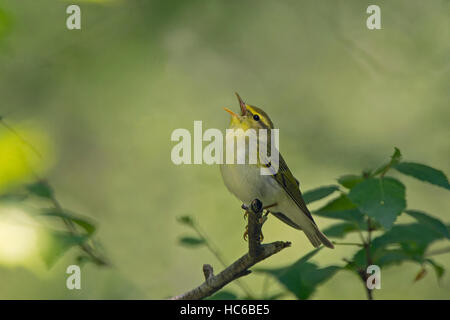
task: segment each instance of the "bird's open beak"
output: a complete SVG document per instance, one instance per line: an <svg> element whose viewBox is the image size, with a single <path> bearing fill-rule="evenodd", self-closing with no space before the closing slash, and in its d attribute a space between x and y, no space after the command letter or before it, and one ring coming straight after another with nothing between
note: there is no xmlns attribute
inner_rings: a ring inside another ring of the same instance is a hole
<svg viewBox="0 0 450 320"><path fill-rule="evenodd" d="M224 110L229 113L230 113L232 117L234 117L239 118L239 117L236 113L229 109L225 107L224 106Z"/></svg>
<svg viewBox="0 0 450 320"><path fill-rule="evenodd" d="M235 93L238 99L240 106L241 112L241 116L245 116L247 112L246 104L245 103L241 98L238 93Z"/></svg>

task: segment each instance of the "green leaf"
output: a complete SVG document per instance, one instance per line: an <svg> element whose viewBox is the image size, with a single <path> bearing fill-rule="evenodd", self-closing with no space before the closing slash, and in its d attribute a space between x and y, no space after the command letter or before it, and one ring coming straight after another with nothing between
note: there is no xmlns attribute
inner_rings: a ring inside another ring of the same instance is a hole
<svg viewBox="0 0 450 320"><path fill-rule="evenodd" d="M400 264L406 261L413 261L420 262L421 260L420 256L417 258L412 254L401 249L389 249L372 244L370 247L370 256L371 264L375 264L381 267L385 267L391 265ZM346 268L353 269L353 267L357 267L357 269L363 269L367 268L368 264L366 256L367 252L365 248L361 248L353 257L352 260Z"/></svg>
<svg viewBox="0 0 450 320"><path fill-rule="evenodd" d="M76 264L80 266L80 267L88 263L98 264L98 262L94 260L92 256L85 254L80 254L80 255L76 257Z"/></svg>
<svg viewBox="0 0 450 320"><path fill-rule="evenodd" d="M387 249L380 252L375 252L378 254L375 256L376 262L376 264L380 266L386 266L395 264L399 264L405 261L409 260L413 260L411 255L401 249Z"/></svg>
<svg viewBox="0 0 450 320"><path fill-rule="evenodd" d="M218 292L212 296L206 299L207 300L238 300L238 298L236 294L230 291L227 291L223 290Z"/></svg>
<svg viewBox="0 0 450 320"><path fill-rule="evenodd" d="M92 235L96 230L96 226L86 218L82 218L79 216L74 214L67 211L62 211L55 208L52 208L48 209L44 209L40 211L40 215L45 216L49 216L58 217L69 220L76 224L82 228L86 231L88 235Z"/></svg>
<svg viewBox="0 0 450 320"><path fill-rule="evenodd" d="M186 216L182 216L178 218L177 219L178 222L185 225L192 226L194 223L194 221L192 217L190 216L184 215Z"/></svg>
<svg viewBox="0 0 450 320"><path fill-rule="evenodd" d="M186 236L187 237L182 237L179 239L179 243L182 245L190 247L194 247L199 246L205 244L205 240L201 238L192 237Z"/></svg>
<svg viewBox="0 0 450 320"><path fill-rule="evenodd" d="M433 268L436 274L438 281L441 279L445 272L445 268L435 262L434 260L430 259L426 259L426 263L427 262L432 265Z"/></svg>
<svg viewBox="0 0 450 320"><path fill-rule="evenodd" d="M443 235L425 225L417 223L412 223L408 224L402 224L393 226L390 230L373 240L371 249L376 263L381 265L391 263L392 257L386 255L394 253L397 255L396 262L400 262L402 260L398 257L402 256L404 260L408 260L415 261L420 263L424 261L425 252L429 246L436 241L444 238ZM389 250L387 249L395 244L398 248L394 250Z"/></svg>
<svg viewBox="0 0 450 320"><path fill-rule="evenodd" d="M352 223L340 223L333 225L323 230L323 232L326 236L334 238L344 238L347 233L357 231L358 229L356 225Z"/></svg>
<svg viewBox="0 0 450 320"><path fill-rule="evenodd" d="M71 220L85 230L89 235L93 234L96 230L96 226L90 222L84 219L82 219L78 217L72 217Z"/></svg>
<svg viewBox="0 0 450 320"><path fill-rule="evenodd" d="M428 182L434 185L436 185L444 188L450 190L450 185L448 180L445 174L441 171L425 165L417 163L409 162L403 162L396 164L393 168L402 173L413 177L422 181Z"/></svg>
<svg viewBox="0 0 450 320"><path fill-rule="evenodd" d="M337 271L343 268L336 266L331 266L323 268L319 268L316 264L307 261L321 249L316 249L300 259L292 265L290 266L274 269L257 269L254 271L265 273L272 276L289 291L295 295L299 299L308 299L315 291L318 286L331 278Z"/></svg>
<svg viewBox="0 0 450 320"><path fill-rule="evenodd" d="M415 219L421 224L425 225L430 228L441 234L445 237L449 239L450 239L450 235L448 230L446 226L443 222L438 219L431 216L423 212L416 210L406 210L405 213L406 213Z"/></svg>
<svg viewBox="0 0 450 320"><path fill-rule="evenodd" d="M284 292L278 292L280 293L275 293L271 295L267 296L262 299L266 300L276 300L286 295L286 293Z"/></svg>
<svg viewBox="0 0 450 320"><path fill-rule="evenodd" d="M67 252L71 247L83 244L89 237L86 235L75 235L68 232L53 231L49 231L47 235L47 241L41 246L41 251L40 253L47 267L50 268L55 264L57 260Z"/></svg>
<svg viewBox="0 0 450 320"><path fill-rule="evenodd" d="M343 186L349 189L353 188L355 185L363 181L364 178L362 176L358 175L348 174L350 175L345 175L338 178L338 182Z"/></svg>
<svg viewBox="0 0 450 320"><path fill-rule="evenodd" d="M392 156L391 157L391 163L394 164L399 163L401 159L402 155L400 150L396 147L394 147L394 152Z"/></svg>
<svg viewBox="0 0 450 320"><path fill-rule="evenodd" d="M48 199L51 199L53 196L53 191L49 184L44 181L40 181L35 183L27 186L27 190L32 194L36 196Z"/></svg>
<svg viewBox="0 0 450 320"><path fill-rule="evenodd" d="M337 219L346 221L351 222L355 224L361 228L365 228L366 225L363 213L360 212L356 205L352 203L348 197L344 194L343 194L337 198L332 200L322 207L314 212L314 215L332 219Z"/></svg>
<svg viewBox="0 0 450 320"><path fill-rule="evenodd" d="M348 196L353 203L357 204L360 211L375 219L378 222L385 228L387 229L391 228L397 217L406 207L405 188L401 182L393 178L370 178L358 184L353 188L351 190Z"/></svg>
<svg viewBox="0 0 450 320"><path fill-rule="evenodd" d="M328 196L334 192L339 190L339 187L335 185L328 185L330 186L325 186L310 190L304 193L303 196L304 199L306 204L316 201L317 201Z"/></svg>
<svg viewBox="0 0 450 320"><path fill-rule="evenodd" d="M369 250L370 253L371 263L381 266L385 266L393 264L399 264L405 261L413 261L421 264L426 260L425 256L427 248L434 242L444 238L442 234L425 225L417 223L412 223L408 224L402 224L394 225L391 229L375 239L373 239ZM366 250L363 248L356 253L353 258L351 263L347 267L355 267L364 269L367 265Z"/></svg>
<svg viewBox="0 0 450 320"><path fill-rule="evenodd" d="M396 146L393 154L392 154L390 162L388 164L384 165L375 171L374 175L382 174L383 175L393 166L399 163L401 159L401 155L402 156L400 151Z"/></svg>
<svg viewBox="0 0 450 320"><path fill-rule="evenodd" d="M382 235L378 237L373 240L374 243L380 246L385 246L389 244L398 243L404 243L415 244L415 246L410 246L409 249L424 247L428 246L433 242L437 240L443 239L444 237L441 233L425 225L418 223L412 223L408 224L399 224L394 226L388 231Z"/></svg>

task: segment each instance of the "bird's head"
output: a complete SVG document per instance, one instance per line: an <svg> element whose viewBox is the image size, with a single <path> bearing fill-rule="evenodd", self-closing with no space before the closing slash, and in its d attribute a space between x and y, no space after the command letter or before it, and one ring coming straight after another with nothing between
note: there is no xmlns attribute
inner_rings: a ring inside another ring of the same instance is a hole
<svg viewBox="0 0 450 320"><path fill-rule="evenodd" d="M242 129L245 131L249 129L256 129L254 130L263 129L273 129L274 126L268 115L261 109L257 107L246 104L236 92L240 107L241 114L239 115L227 108L224 108L227 112L231 114L230 128L237 129Z"/></svg>

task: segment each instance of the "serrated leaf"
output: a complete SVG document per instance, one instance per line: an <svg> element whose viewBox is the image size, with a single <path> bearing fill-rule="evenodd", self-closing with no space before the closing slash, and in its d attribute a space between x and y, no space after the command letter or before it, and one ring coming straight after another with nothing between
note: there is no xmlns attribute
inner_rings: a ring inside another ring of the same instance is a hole
<svg viewBox="0 0 450 320"><path fill-rule="evenodd" d="M375 219L378 222L386 229L390 229L400 213L406 208L405 189L404 185L399 181L393 178L370 178L358 184L352 188L348 196L351 201L357 205L360 211Z"/></svg>
<svg viewBox="0 0 450 320"><path fill-rule="evenodd" d="M187 237L182 237L179 239L179 243L182 245L190 247L194 247L199 246L205 244L205 240L201 238L186 236Z"/></svg>
<svg viewBox="0 0 450 320"><path fill-rule="evenodd" d="M444 238L443 235L425 225L417 223L404 224L394 225L391 229L375 239L373 239L369 250L371 259L371 263L381 266L385 266L393 264L399 264L405 261L413 261L422 264L425 260L425 254L428 247L434 242ZM364 247L356 253L352 259L353 266L360 268L367 267L366 250ZM394 246L397 248L390 248Z"/></svg>
<svg viewBox="0 0 450 320"><path fill-rule="evenodd" d="M75 235L67 232L53 231L49 231L47 235L46 241L41 247L41 251L40 253L47 267L50 268L55 264L57 260L67 252L71 247L83 244L89 237L86 235Z"/></svg>
<svg viewBox="0 0 450 320"><path fill-rule="evenodd" d="M409 162L403 162L396 164L393 168L402 173L406 175L411 176L415 178L444 188L450 190L450 184L445 174L441 171L425 165L417 163Z"/></svg>
<svg viewBox="0 0 450 320"><path fill-rule="evenodd" d="M353 232L358 230L357 226L353 223L339 223L334 225L333 225L323 230L323 233L327 236L333 238L343 238L345 237L347 233Z"/></svg>
<svg viewBox="0 0 450 320"><path fill-rule="evenodd" d="M311 190L308 191L303 194L303 197L306 204L322 199L328 196L334 192L339 190L339 187L335 185L328 185L330 186L325 186L321 187Z"/></svg>
<svg viewBox="0 0 450 320"><path fill-rule="evenodd" d="M48 199L51 199L53 196L53 191L49 184L47 182L43 181L39 181L39 182L34 183L27 186L27 190L32 194L36 196Z"/></svg>
<svg viewBox="0 0 450 320"><path fill-rule="evenodd" d="M405 210L405 214L406 213L415 219L421 224L425 225L430 228L441 234L445 237L449 239L450 239L450 235L448 230L446 226L443 222L438 219L431 216L423 212L416 210Z"/></svg>
<svg viewBox="0 0 450 320"><path fill-rule="evenodd" d="M363 181L364 178L362 176L358 175L348 174L350 175L345 175L338 178L338 182L343 186L349 189L353 188L355 185Z"/></svg>
<svg viewBox="0 0 450 320"><path fill-rule="evenodd" d="M273 269L257 269L254 271L265 273L272 276L289 291L295 295L299 299L308 299L314 292L319 285L325 282L333 276L338 271L343 268L336 266L331 266L323 268L319 268L316 264L307 261L318 252L317 248L290 266Z"/></svg>
<svg viewBox="0 0 450 320"><path fill-rule="evenodd" d="M86 218L76 215L67 211L62 211L55 208L51 208L49 209L45 209L40 211L40 215L58 217L70 220L71 221L79 226L85 230L88 235L92 235L96 230L96 226Z"/></svg>
<svg viewBox="0 0 450 320"><path fill-rule="evenodd" d="M364 214L360 212L356 205L351 202L347 195L343 194L337 198L332 200L322 207L314 212L314 215L332 219L337 219L346 221L351 222L357 225L361 228L365 228L366 225L364 217Z"/></svg>
<svg viewBox="0 0 450 320"><path fill-rule="evenodd" d="M373 263L381 266L395 263L399 263L407 260L422 263L424 260L426 249L434 242L444 238L443 235L424 225L417 223L411 223L409 224L402 224L393 226L390 230L373 240L370 250ZM363 260L365 259L365 249L358 253L360 254ZM388 248L394 245L399 247L395 249L390 249Z"/></svg>

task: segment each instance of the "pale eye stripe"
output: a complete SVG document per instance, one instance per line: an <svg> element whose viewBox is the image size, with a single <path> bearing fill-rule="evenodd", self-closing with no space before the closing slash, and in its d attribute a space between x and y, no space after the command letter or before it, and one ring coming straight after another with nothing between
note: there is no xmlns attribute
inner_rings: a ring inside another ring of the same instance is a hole
<svg viewBox="0 0 450 320"><path fill-rule="evenodd" d="M255 111L256 110L252 108L252 107L247 105L247 109L253 114L251 115L258 115L260 119L260 121L266 126L264 127L270 128L270 123L268 123L264 116L263 116L259 113Z"/></svg>

